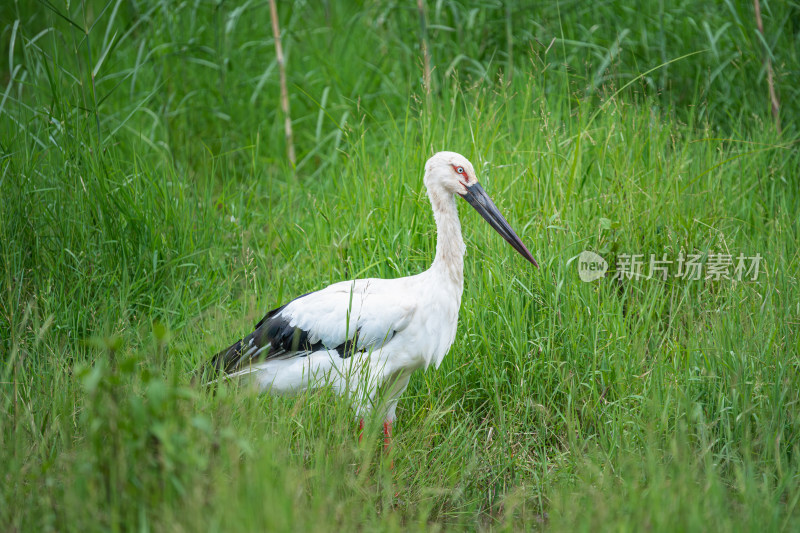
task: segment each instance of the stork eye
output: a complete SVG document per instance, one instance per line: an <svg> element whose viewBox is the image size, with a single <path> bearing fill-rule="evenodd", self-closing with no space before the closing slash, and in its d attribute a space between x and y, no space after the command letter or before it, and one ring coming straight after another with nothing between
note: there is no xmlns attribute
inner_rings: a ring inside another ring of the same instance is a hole
<svg viewBox="0 0 800 533"><path fill-rule="evenodd" d="M462 174L465 172L463 167L460 166L456 168L457 173Z"/></svg>

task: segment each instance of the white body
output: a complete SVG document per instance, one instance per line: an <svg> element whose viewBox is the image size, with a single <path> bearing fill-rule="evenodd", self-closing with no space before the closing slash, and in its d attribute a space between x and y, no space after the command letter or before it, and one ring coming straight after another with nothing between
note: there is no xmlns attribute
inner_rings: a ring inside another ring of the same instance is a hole
<svg viewBox="0 0 800 533"><path fill-rule="evenodd" d="M318 333L321 339L338 338L330 343L336 343L343 330L359 331L358 347L365 350L344 358L335 349L322 349L285 358L278 358L258 363L232 376L249 374L261 390L280 394L293 393L329 384L338 394L350 394L360 417L381 403L387 420L394 420L397 401L407 387L412 371L432 365L438 367L455 339L462 286L434 268L415 276L396 279L364 279L338 283L287 304L281 315L292 318L292 325L305 329L313 322L309 329Z"/></svg>
<svg viewBox="0 0 800 533"><path fill-rule="evenodd" d="M471 189L479 189L472 164L463 156L450 152L439 152L427 162L424 180L432 206L437 228L436 256L431 267L421 274L399 279L364 279L341 282L294 300L267 315L252 334L229 349L227 356L234 360L235 370L227 376L251 379L261 390L276 393L292 393L330 384L337 393L349 395L359 415L376 408L383 410L386 421L393 421L398 400L414 371L431 365L438 366L454 342L463 288L463 261L465 249L456 207L455 193L469 199ZM291 334L302 333L303 349L289 342ZM492 204L487 196L481 205ZM353 343L345 350L345 341Z"/></svg>

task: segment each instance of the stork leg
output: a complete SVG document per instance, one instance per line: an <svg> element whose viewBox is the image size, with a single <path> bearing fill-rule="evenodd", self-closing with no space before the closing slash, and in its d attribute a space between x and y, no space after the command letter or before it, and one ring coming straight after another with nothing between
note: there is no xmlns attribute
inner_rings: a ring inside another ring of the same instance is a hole
<svg viewBox="0 0 800 533"><path fill-rule="evenodd" d="M383 423L384 437L384 452L388 454L391 449L391 440L392 422L387 420Z"/></svg>
<svg viewBox="0 0 800 533"><path fill-rule="evenodd" d="M384 438L383 449L385 455L390 455L392 446L392 421L386 420L383 425ZM358 440L359 444L363 441L364 419L360 417L358 427ZM394 469L393 461L390 457L390 469Z"/></svg>
<svg viewBox="0 0 800 533"><path fill-rule="evenodd" d="M384 455L390 455L391 450L392 446L392 434L391 436L392 428L392 421L386 420L383 425L384 435ZM390 456L390 469L394 470L393 460Z"/></svg>

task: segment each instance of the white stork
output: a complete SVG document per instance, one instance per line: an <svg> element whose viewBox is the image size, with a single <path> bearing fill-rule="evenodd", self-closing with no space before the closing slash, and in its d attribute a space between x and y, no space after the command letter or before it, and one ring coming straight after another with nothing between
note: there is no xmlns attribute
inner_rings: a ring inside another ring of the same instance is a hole
<svg viewBox="0 0 800 533"><path fill-rule="evenodd" d="M439 365L454 341L463 288L463 262L465 248L454 195L462 196L523 257L538 267L533 257L478 182L473 165L462 155L452 152L438 152L426 162L424 180L432 206L438 234L435 259L429 269L417 275L394 279L358 279L336 283L318 291L301 296L266 314L252 333L214 356L209 364L226 378L247 378L262 391L274 393L293 393L320 386L332 386L336 393L349 395L360 418L359 431L363 428L363 415L374 409L383 409L385 445L388 449L397 404L415 370Z"/></svg>

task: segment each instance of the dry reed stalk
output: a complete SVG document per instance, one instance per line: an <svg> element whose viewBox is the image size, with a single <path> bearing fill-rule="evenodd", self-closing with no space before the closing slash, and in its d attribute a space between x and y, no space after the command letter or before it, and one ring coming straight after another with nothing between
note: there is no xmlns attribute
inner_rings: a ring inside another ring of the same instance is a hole
<svg viewBox="0 0 800 533"><path fill-rule="evenodd" d="M431 94L431 65L430 52L428 44L427 27L426 13L424 0L417 0L417 6L419 11L421 32L420 35L420 45L423 56L423 82L427 96Z"/></svg>
<svg viewBox="0 0 800 533"><path fill-rule="evenodd" d="M275 42L276 56L279 69L280 83L281 95L280 93L281 107L284 115L285 135L287 146L287 155L292 165L295 166L296 160L295 152L293 142L293 136L289 104L288 92L286 79L285 60L281 43L279 22L275 0L269 0L272 28Z"/></svg>
<svg viewBox="0 0 800 533"><path fill-rule="evenodd" d="M774 75L770 57L769 50L765 50L765 59L767 70L767 75L769 94L772 114L775 121L778 133L781 133L780 117L779 116L780 103L774 85ZM763 24L761 16L760 5L759 0L754 0L754 5L756 21L758 30L764 38L764 42L766 42Z"/></svg>

